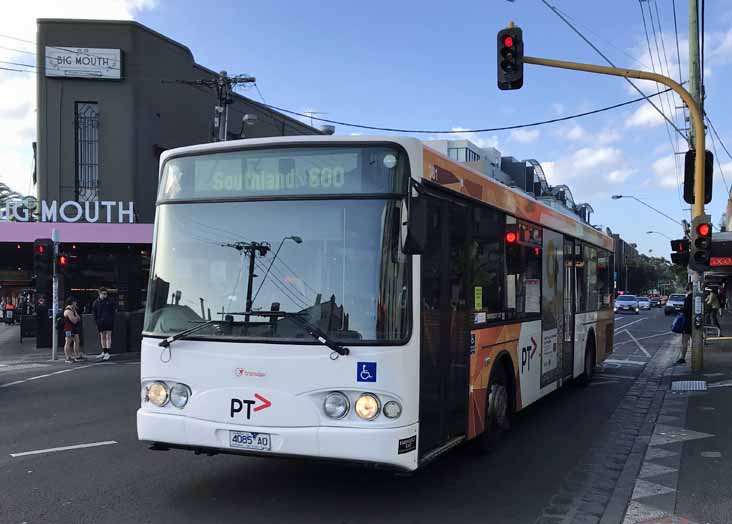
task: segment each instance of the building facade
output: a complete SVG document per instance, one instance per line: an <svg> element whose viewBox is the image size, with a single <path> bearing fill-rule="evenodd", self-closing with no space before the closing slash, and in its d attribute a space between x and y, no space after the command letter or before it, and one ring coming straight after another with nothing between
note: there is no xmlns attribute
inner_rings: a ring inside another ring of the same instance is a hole
<svg viewBox="0 0 732 524"><path fill-rule="evenodd" d="M204 84L218 76L215 72L196 63L192 53L187 47L136 22L52 19L39 19L37 41L38 70L37 83L38 133L36 187L40 201L117 202L133 203L135 223L153 223L159 156L165 149L213 141L215 108L220 103L215 89ZM315 134L319 131L234 92L228 111L228 138ZM243 115L255 115L255 125L244 125ZM102 207L100 220L106 221L106 210Z"/></svg>

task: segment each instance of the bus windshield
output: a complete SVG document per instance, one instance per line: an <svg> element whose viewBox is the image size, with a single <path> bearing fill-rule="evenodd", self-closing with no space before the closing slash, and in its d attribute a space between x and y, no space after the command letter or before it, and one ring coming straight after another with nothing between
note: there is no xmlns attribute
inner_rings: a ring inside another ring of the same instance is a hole
<svg viewBox="0 0 732 524"><path fill-rule="evenodd" d="M248 339L273 339L301 343L313 343L312 337L291 316L267 314L276 311L295 313L324 332L333 341L347 344L402 342L409 336L409 262L399 248L399 200L376 199L344 199L162 204L158 208L156 244L145 321L145 335L166 336L189 329L209 319L223 321L198 331L194 337L235 340Z"/></svg>

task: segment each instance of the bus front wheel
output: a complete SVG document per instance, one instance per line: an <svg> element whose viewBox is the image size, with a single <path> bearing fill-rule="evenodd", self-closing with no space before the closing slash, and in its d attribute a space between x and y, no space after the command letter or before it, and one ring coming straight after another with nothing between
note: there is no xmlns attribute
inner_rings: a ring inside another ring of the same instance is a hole
<svg viewBox="0 0 732 524"><path fill-rule="evenodd" d="M594 337L594 334L588 339L586 348L583 374L578 377L579 384L585 386L589 384L592 378L596 357Z"/></svg>
<svg viewBox="0 0 732 524"><path fill-rule="evenodd" d="M494 369L489 384L486 402L485 430L476 440L477 449L481 452L487 452L495 448L503 433L510 429L512 410L510 379L502 362L498 362Z"/></svg>

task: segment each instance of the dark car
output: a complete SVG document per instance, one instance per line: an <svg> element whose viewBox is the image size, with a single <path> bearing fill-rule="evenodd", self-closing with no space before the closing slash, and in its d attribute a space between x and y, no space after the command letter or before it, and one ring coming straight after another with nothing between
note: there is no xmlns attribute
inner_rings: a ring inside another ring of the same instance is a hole
<svg viewBox="0 0 732 524"><path fill-rule="evenodd" d="M669 296L669 297L664 308L664 312L667 316L672 314L681 312L683 310L685 295L681 294L673 294Z"/></svg>
<svg viewBox="0 0 732 524"><path fill-rule="evenodd" d="M639 305L638 298L634 295L629 295L625 294L617 297L615 301L614 311L617 313L626 312L635 314L639 314Z"/></svg>
<svg viewBox="0 0 732 524"><path fill-rule="evenodd" d="M650 297L650 303L651 307L659 307L661 306L661 302L659 297L655 296L651 296L653 297Z"/></svg>

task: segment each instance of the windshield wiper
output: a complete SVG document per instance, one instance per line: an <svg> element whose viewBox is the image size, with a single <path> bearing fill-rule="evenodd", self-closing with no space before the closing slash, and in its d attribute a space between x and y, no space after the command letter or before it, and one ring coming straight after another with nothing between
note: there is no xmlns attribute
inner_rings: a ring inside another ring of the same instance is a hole
<svg viewBox="0 0 732 524"><path fill-rule="evenodd" d="M182 331L176 334L161 341L158 345L161 347L165 348L169 347L171 343L177 340L184 338L188 335L203 329L211 325L224 322L220 320L209 320L199 325L194 327L187 330Z"/></svg>
<svg viewBox="0 0 732 524"><path fill-rule="evenodd" d="M255 316L270 317L278 318L277 317L292 319L299 323L310 336L340 355L347 355L351 352L348 348L330 339L328 335L316 326L304 319L302 313L275 311L249 311L244 314Z"/></svg>

